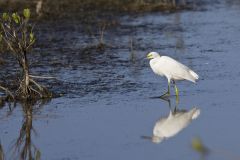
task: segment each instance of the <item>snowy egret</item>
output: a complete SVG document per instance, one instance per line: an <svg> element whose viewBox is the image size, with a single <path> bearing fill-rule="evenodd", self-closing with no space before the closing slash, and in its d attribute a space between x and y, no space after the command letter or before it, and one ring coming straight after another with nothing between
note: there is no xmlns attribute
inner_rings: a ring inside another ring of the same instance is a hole
<svg viewBox="0 0 240 160"><path fill-rule="evenodd" d="M170 94L170 82L172 81L174 85L176 94L177 98L179 94L179 91L176 85L175 81L178 80L187 80L193 82L194 84L199 77L195 72L186 66L179 62L175 60L170 57L166 56L160 56L159 53L155 52L151 52L147 54L147 58L150 59L150 66L155 74L166 77L168 81L168 91L160 97L169 96Z"/></svg>
<svg viewBox="0 0 240 160"><path fill-rule="evenodd" d="M184 110L177 110L173 112L170 109L170 112L168 116L166 117L161 117L155 124L153 131L153 135L151 138L152 142L156 143L160 143L162 140L167 139L174 136L179 133L179 132L185 128L190 124L192 120L196 119L200 114L200 109L199 109L195 107L188 111Z"/></svg>

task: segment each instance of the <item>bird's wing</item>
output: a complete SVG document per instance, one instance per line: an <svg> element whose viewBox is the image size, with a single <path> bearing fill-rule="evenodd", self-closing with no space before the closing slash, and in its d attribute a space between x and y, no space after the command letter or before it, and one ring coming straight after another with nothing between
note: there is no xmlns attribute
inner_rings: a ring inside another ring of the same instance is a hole
<svg viewBox="0 0 240 160"><path fill-rule="evenodd" d="M164 74L169 76L175 79L189 79L189 75L190 75L189 73L190 69L186 66L179 62L175 60L170 57L164 56L163 55L160 59L158 66L159 66Z"/></svg>

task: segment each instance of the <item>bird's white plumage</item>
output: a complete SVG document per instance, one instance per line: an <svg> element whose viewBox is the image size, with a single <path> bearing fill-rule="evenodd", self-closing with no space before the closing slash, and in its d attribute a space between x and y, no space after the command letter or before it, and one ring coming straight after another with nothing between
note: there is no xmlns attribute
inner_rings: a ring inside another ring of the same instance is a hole
<svg viewBox="0 0 240 160"><path fill-rule="evenodd" d="M172 137L178 133L182 130L189 125L192 120L197 118L200 114L200 109L196 108L192 108L191 110L187 111L177 111L174 113L170 110L168 117L163 117L159 120L156 123L153 130L153 134L152 141L156 143L159 143L164 139Z"/></svg>
<svg viewBox="0 0 240 160"><path fill-rule="evenodd" d="M148 58L150 58L150 65L154 73L161 76L166 76L166 77L170 83L171 80L188 80L195 83L196 81L199 77L196 73L183 64L175 60L170 57L166 56L161 56L156 52L151 52L148 54Z"/></svg>

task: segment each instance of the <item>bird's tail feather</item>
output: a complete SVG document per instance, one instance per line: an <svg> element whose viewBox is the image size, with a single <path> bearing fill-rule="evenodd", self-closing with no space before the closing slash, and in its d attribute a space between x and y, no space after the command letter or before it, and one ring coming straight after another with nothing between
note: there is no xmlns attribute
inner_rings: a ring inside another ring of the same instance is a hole
<svg viewBox="0 0 240 160"><path fill-rule="evenodd" d="M195 80L199 79L199 77L194 71L190 70L189 71L189 73L195 78L193 79L197 79Z"/></svg>
<svg viewBox="0 0 240 160"><path fill-rule="evenodd" d="M192 119L196 119L200 114L200 110L196 108L193 109Z"/></svg>

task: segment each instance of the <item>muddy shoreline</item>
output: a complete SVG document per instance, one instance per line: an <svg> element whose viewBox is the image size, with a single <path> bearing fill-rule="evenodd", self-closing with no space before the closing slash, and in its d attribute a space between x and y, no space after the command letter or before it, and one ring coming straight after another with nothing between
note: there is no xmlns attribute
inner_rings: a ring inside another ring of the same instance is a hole
<svg viewBox="0 0 240 160"><path fill-rule="evenodd" d="M27 7L33 11L33 16L37 18L45 19L49 20L60 19L72 19L70 20L77 19L82 20L86 19L91 20L91 18L98 16L107 17L107 16L123 14L136 13L163 12L174 12L182 10L187 10L198 9L210 2L206 0L197 1L187 0L169 1L159 0L155 1L141 0L142 1L134 0L130 1L126 0L127 1L114 0L116 1L110 0L102 0L98 1L90 0L63 0L60 2L56 0L44 0L46 1L40 0L35 1L23 0L14 0L6 1L0 0L0 9L7 11L20 11Z"/></svg>

